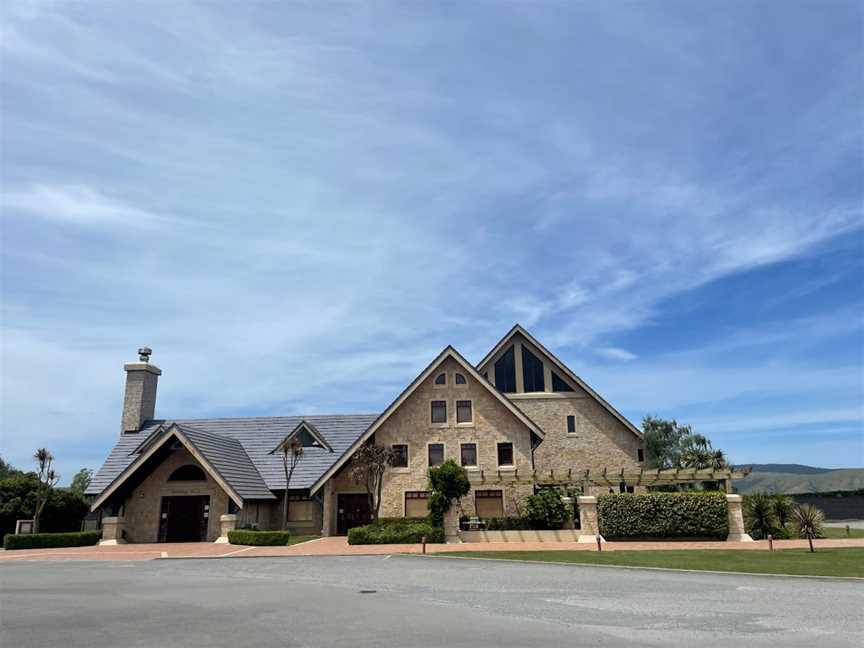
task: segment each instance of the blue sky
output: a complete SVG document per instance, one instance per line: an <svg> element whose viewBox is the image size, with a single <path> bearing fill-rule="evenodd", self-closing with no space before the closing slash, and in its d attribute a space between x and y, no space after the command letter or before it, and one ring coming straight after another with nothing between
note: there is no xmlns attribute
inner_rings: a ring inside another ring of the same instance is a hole
<svg viewBox="0 0 864 648"><path fill-rule="evenodd" d="M118 432L125 362L145 343L163 370L156 414L173 417L379 411L449 342L476 361L516 322L522 323L637 424L649 412L693 424L738 462L796 462L830 466L864 466L864 155L864 11L857 2L721 3L213 3L5 3L0 18L2 309L0 348L0 453L22 467L38 445L54 450L65 482L81 466L98 467Z"/></svg>

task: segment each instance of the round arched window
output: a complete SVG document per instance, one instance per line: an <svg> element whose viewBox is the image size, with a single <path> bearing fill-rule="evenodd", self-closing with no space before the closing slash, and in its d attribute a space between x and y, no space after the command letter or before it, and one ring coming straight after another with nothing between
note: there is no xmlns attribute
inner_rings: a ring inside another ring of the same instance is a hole
<svg viewBox="0 0 864 648"><path fill-rule="evenodd" d="M185 465L178 468L169 476L168 481L206 481L206 476L204 472L200 467L193 465Z"/></svg>

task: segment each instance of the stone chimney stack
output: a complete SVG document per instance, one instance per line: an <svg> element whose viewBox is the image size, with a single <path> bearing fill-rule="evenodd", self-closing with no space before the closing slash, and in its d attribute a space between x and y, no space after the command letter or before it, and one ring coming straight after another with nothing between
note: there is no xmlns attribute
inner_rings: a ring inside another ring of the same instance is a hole
<svg viewBox="0 0 864 648"><path fill-rule="evenodd" d="M138 432L146 421L154 418L158 376L162 374L159 368L149 362L152 350L146 347L138 348L139 362L126 363L124 367L126 374L126 384L122 418L121 433Z"/></svg>

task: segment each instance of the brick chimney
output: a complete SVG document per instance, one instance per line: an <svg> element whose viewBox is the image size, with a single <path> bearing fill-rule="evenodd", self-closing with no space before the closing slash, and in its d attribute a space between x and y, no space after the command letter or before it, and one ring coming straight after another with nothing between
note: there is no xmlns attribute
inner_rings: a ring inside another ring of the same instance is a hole
<svg viewBox="0 0 864 648"><path fill-rule="evenodd" d="M124 367L126 374L126 383L122 418L121 433L137 433L146 421L154 418L158 376L162 374L160 369L148 361L152 352L149 347L138 348L139 362L126 363Z"/></svg>

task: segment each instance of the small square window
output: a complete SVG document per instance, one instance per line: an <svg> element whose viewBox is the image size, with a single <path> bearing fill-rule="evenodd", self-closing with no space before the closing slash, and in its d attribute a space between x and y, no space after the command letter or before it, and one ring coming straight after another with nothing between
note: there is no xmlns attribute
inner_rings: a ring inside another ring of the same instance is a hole
<svg viewBox="0 0 864 648"><path fill-rule="evenodd" d="M408 467L408 448L407 444L393 444L392 448L394 456L392 466L398 468L404 468Z"/></svg>
<svg viewBox="0 0 864 648"><path fill-rule="evenodd" d="M574 415L568 415L566 419L567 425L567 434L576 434L576 421Z"/></svg>
<svg viewBox="0 0 864 648"><path fill-rule="evenodd" d="M463 443L461 446L461 466L477 466L477 447L476 443Z"/></svg>
<svg viewBox="0 0 864 648"><path fill-rule="evenodd" d="M499 466L513 466L513 444L509 442L506 443L498 443L497 447L498 463Z"/></svg>
<svg viewBox="0 0 864 648"><path fill-rule="evenodd" d="M439 466L444 463L444 444L440 443L432 443L428 445L428 465L431 467Z"/></svg>
<svg viewBox="0 0 864 648"><path fill-rule="evenodd" d="M638 448L640 449L637 449L637 458L638 462L643 462L644 460L644 451L642 448Z"/></svg>
<svg viewBox="0 0 864 648"><path fill-rule="evenodd" d="M431 422L435 424L447 423L446 401L442 400L435 400L431 402Z"/></svg>
<svg viewBox="0 0 864 648"><path fill-rule="evenodd" d="M473 421L472 410L472 402L469 400L456 400L456 417L457 423L470 423Z"/></svg>

